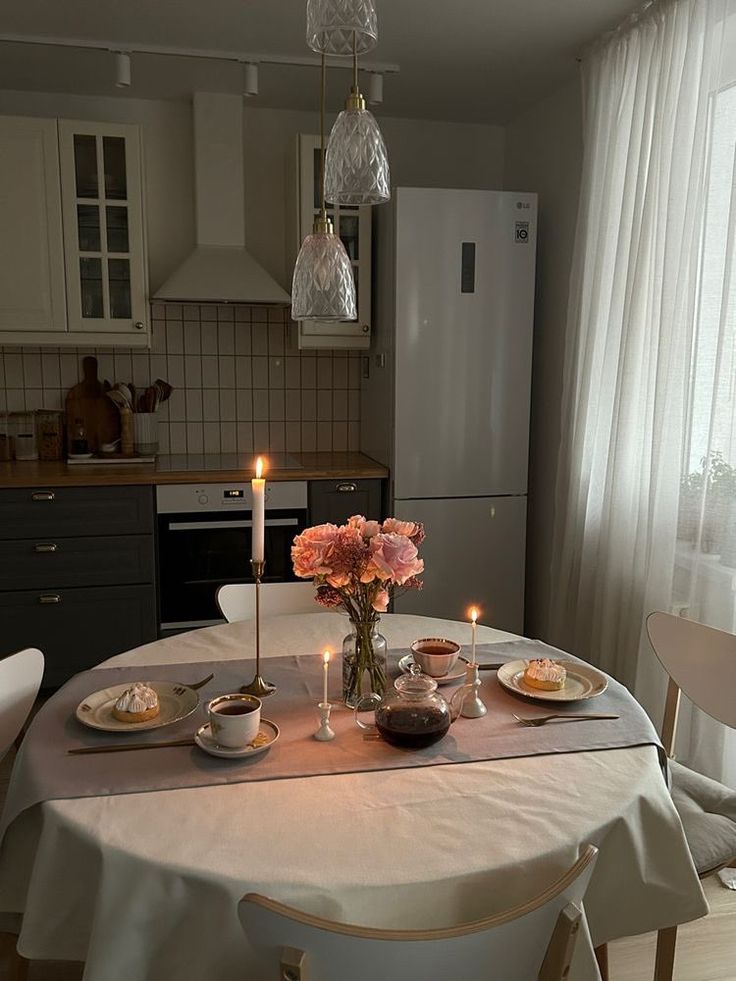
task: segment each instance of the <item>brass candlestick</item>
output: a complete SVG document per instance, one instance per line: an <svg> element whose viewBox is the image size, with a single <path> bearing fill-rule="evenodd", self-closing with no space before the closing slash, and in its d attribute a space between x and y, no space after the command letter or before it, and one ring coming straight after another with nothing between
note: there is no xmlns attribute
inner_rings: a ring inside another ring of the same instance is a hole
<svg viewBox="0 0 736 981"><path fill-rule="evenodd" d="M260 586L265 566L265 560L250 560L255 580L255 634L256 656L256 671L252 682L241 687L240 692L263 698L275 692L277 688L274 684L264 680L260 673Z"/></svg>

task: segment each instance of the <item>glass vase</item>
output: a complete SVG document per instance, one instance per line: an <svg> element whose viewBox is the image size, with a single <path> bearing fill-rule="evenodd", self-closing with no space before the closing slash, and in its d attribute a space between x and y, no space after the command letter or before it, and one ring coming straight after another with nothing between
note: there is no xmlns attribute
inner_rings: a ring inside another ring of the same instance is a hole
<svg viewBox="0 0 736 981"><path fill-rule="evenodd" d="M372 693L383 695L386 688L387 662L387 641L379 631L380 618L369 621L351 621L351 632L343 639L343 698L347 706L354 707L362 696Z"/></svg>

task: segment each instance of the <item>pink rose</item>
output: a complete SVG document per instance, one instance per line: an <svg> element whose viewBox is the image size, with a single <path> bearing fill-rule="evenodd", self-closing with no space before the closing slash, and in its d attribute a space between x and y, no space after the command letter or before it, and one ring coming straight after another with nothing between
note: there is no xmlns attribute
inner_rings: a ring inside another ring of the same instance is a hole
<svg viewBox="0 0 736 981"><path fill-rule="evenodd" d="M381 613L386 612L389 602L389 592L385 589L381 589L376 595L372 603L372 606L375 611Z"/></svg>
<svg viewBox="0 0 736 981"><path fill-rule="evenodd" d="M379 522L372 520L368 520L361 515L355 515L348 519L348 527L352 528L358 531L364 539L370 539L381 531L381 526Z"/></svg>
<svg viewBox="0 0 736 981"><path fill-rule="evenodd" d="M411 521L403 521L394 517L390 517L385 520L382 527L383 533L390 534L397 534L410 538L414 535L417 528L416 524Z"/></svg>
<svg viewBox="0 0 736 981"><path fill-rule="evenodd" d="M375 577L383 581L389 580L396 585L402 585L410 578L422 572L424 568L423 560L419 559L416 546L406 536L392 533L380 533L370 540L370 556L368 564L361 578L361 582L371 582Z"/></svg>
<svg viewBox="0 0 736 981"><path fill-rule="evenodd" d="M292 546L291 553L295 576L302 578L311 578L318 575L328 575L333 571L330 562L330 554L339 529L333 524L324 524L308 528L295 538Z"/></svg>

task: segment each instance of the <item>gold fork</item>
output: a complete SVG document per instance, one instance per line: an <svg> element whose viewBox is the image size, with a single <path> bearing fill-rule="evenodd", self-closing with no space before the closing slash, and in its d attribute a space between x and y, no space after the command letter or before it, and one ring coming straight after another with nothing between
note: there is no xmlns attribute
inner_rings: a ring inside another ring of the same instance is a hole
<svg viewBox="0 0 736 981"><path fill-rule="evenodd" d="M173 688L173 692L178 695L183 694L186 689L197 690L203 687L214 678L214 672L201 681L193 684L187 685L180 684Z"/></svg>
<svg viewBox="0 0 736 981"><path fill-rule="evenodd" d="M541 717L529 718L522 718L512 713L514 719L523 726L530 727L539 727L555 720L566 721L607 720L616 720L620 716L611 714L583 714L579 715L565 714L554 714Z"/></svg>

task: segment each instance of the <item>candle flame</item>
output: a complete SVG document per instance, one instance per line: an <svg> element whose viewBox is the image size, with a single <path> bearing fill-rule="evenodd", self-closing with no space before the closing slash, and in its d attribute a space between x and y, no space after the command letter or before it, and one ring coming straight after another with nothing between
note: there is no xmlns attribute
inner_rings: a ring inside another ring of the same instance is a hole
<svg viewBox="0 0 736 981"><path fill-rule="evenodd" d="M259 456L257 459L256 464L255 473L256 471L256 479L261 479L265 468L265 462L263 458Z"/></svg>
<svg viewBox="0 0 736 981"><path fill-rule="evenodd" d="M479 616L479 610L475 607L471 607L469 611L469 616L472 622L476 623Z"/></svg>
<svg viewBox="0 0 736 981"><path fill-rule="evenodd" d="M330 650L329 649L325 649L322 656L323 656L323 663L328 664L330 660L331 654Z"/></svg>

